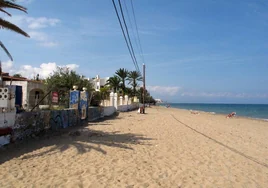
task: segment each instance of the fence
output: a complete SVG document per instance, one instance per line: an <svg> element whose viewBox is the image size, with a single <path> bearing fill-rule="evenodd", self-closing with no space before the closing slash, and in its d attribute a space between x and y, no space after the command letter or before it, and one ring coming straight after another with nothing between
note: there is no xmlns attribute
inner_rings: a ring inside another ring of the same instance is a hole
<svg viewBox="0 0 268 188"><path fill-rule="evenodd" d="M113 115L117 111L124 112L136 109L139 107L139 103L132 103L128 96L122 97L118 97L116 93L111 93L110 96L109 106L95 107L87 107L87 96L82 96L86 93L81 92L81 98L79 103L77 100L73 101L70 105L77 108L70 109L58 110L43 110L37 111L16 113L15 106L14 108L15 103L10 106L7 111L3 111L0 115L0 146L8 144L11 142L15 142L19 140L23 140L30 137L34 137L39 134L48 130L57 131L57 130L73 126L78 126L88 121L93 121L101 118L105 116L109 116ZM79 109L78 106L82 106Z"/></svg>

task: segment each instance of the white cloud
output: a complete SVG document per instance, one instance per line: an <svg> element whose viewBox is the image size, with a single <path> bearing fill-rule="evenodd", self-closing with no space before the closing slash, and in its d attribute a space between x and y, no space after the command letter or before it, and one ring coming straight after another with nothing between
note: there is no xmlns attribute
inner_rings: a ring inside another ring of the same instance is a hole
<svg viewBox="0 0 268 188"><path fill-rule="evenodd" d="M46 78L57 69L58 66L61 67L67 67L71 70L75 70L80 67L76 64L58 65L54 62L44 63L43 63L38 67L34 67L30 65L23 65L18 69L12 70L12 72L10 71L13 67L13 63L10 61L6 61L8 62L3 62L3 71L5 72L14 73L18 73L27 78L32 78L38 74L39 74L40 78Z"/></svg>
<svg viewBox="0 0 268 188"><path fill-rule="evenodd" d="M54 41L51 40L51 37L50 37L45 33L40 30L41 29L48 27L51 27L57 25L60 21L60 20L55 18L39 17L38 18L30 17L23 15L15 15L11 17L7 17L3 18L18 26L25 30L30 36L30 39L38 41L38 42L40 46L49 47L54 47L58 45L58 43Z"/></svg>
<svg viewBox="0 0 268 188"><path fill-rule="evenodd" d="M44 28L51 26L56 26L59 22L60 24L60 20L55 18L39 17L36 18L23 15L14 15L11 17L6 16L4 19L9 21L21 27L25 28L25 26L30 29L34 29L32 30Z"/></svg>
<svg viewBox="0 0 268 188"><path fill-rule="evenodd" d="M26 21L29 25L28 24L28 28L32 29L36 29L45 28L49 26L53 26L57 25L60 21L59 19L49 18L43 17L35 18L31 17L27 17L26 20Z"/></svg>
<svg viewBox="0 0 268 188"><path fill-rule="evenodd" d="M5 72L9 72L13 66L13 62L10 60L9 60L5 62L2 62L2 71Z"/></svg>
<svg viewBox="0 0 268 188"><path fill-rule="evenodd" d="M67 64L66 67L67 67L71 70L75 70L79 68L79 65L75 64Z"/></svg>
<svg viewBox="0 0 268 188"><path fill-rule="evenodd" d="M147 90L149 90L149 92L153 92L157 94L163 95L167 95L172 96L176 95L181 88L176 86L175 87L167 86L147 86Z"/></svg>
<svg viewBox="0 0 268 188"><path fill-rule="evenodd" d="M32 31L30 32L29 33L29 34L31 38L32 39L38 41L41 46L48 47L53 47L59 45L57 44L59 43L50 41L49 37L47 36L48 35L42 32Z"/></svg>
<svg viewBox="0 0 268 188"><path fill-rule="evenodd" d="M32 31L28 33L32 39L39 41L47 41L48 39L48 37L45 33L41 32Z"/></svg>

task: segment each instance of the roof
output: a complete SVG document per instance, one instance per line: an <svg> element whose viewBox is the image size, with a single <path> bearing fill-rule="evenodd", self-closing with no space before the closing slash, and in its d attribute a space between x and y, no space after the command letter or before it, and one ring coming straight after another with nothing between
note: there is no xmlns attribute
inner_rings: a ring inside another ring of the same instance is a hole
<svg viewBox="0 0 268 188"><path fill-rule="evenodd" d="M41 82L41 80L30 80L24 77L18 77L10 76L9 73L6 73L2 72L2 75L3 81L21 81L36 82Z"/></svg>

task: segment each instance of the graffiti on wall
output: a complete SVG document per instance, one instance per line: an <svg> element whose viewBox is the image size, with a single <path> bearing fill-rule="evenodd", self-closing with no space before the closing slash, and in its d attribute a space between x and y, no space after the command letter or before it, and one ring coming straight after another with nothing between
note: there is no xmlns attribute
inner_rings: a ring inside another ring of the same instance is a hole
<svg viewBox="0 0 268 188"><path fill-rule="evenodd" d="M53 130L57 130L62 128L66 128L70 126L74 126L79 124L79 115L78 110L74 109L70 109L66 110L56 111L51 111L50 118L50 125L52 129Z"/></svg>
<svg viewBox="0 0 268 188"><path fill-rule="evenodd" d="M67 128L67 127L76 125L79 121L78 110L70 109L66 110L50 111L28 112L22 113L16 115L15 122L14 126L12 127L13 131L13 139L16 140L20 140L33 135L33 134L37 134L43 131L46 131L50 129L54 130L58 130L62 128Z"/></svg>
<svg viewBox="0 0 268 188"><path fill-rule="evenodd" d="M50 112L48 111L42 111L40 112L27 112L21 113L16 115L15 122L14 126L12 127L13 131L13 136L12 136L14 140L20 140L26 137L28 137L32 135L33 134L37 134L42 131L50 128L49 120L50 116Z"/></svg>
<svg viewBox="0 0 268 188"><path fill-rule="evenodd" d="M79 97L80 91L74 90L75 91L70 91L70 102L69 107L74 109L78 109L79 101Z"/></svg>
<svg viewBox="0 0 268 188"><path fill-rule="evenodd" d="M80 92L80 95L79 108L81 116L82 121L83 120L87 118L87 114L88 110L87 111L88 107L88 92L84 91L85 92Z"/></svg>
<svg viewBox="0 0 268 188"><path fill-rule="evenodd" d="M5 129L5 131L10 131L6 134L8 132L3 132L3 136L0 136L0 146L10 143L10 140L14 141L26 139L25 138L38 136L39 133L45 132L48 130L57 130L71 126L76 126L81 124L81 117L80 113L78 109L66 109L68 110L49 111L27 112L23 112L18 114L12 113L13 116L6 119L9 123L13 117L14 123ZM92 108L88 108L88 116L89 120L95 120L101 118L103 115L103 108L97 107Z"/></svg>

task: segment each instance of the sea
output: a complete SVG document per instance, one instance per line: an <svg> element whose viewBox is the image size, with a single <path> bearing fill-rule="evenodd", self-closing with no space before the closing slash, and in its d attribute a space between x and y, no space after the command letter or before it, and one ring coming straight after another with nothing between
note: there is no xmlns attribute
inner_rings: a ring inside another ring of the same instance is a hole
<svg viewBox="0 0 268 188"><path fill-rule="evenodd" d="M209 112L217 114L222 114L226 115L232 112L236 112L236 116L240 116L258 119L263 119L268 121L268 104L213 104L193 103L167 103L171 106L169 107L175 108L191 110L202 111Z"/></svg>

